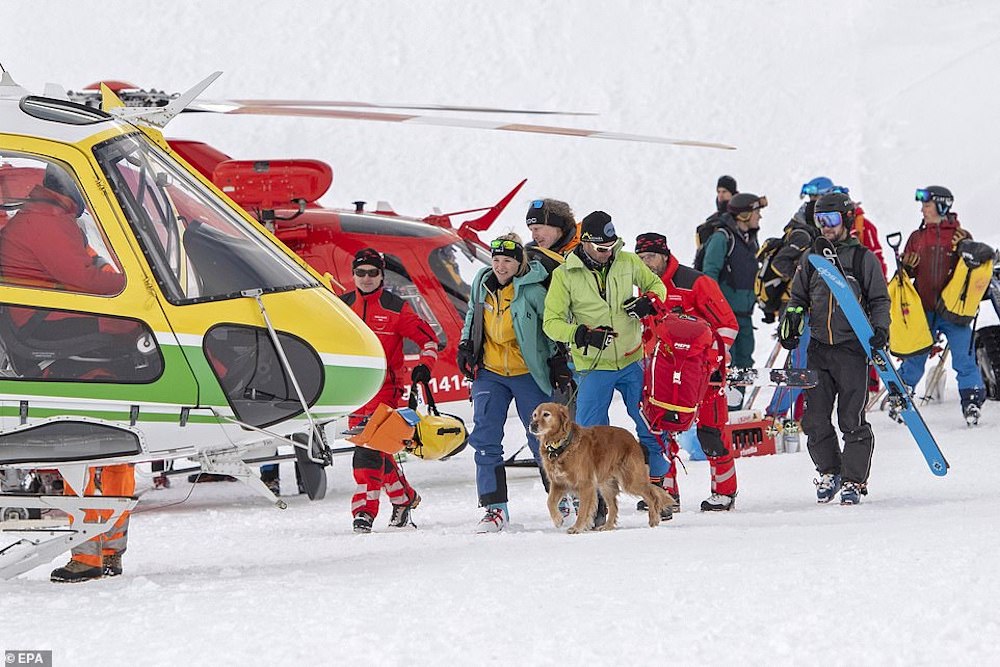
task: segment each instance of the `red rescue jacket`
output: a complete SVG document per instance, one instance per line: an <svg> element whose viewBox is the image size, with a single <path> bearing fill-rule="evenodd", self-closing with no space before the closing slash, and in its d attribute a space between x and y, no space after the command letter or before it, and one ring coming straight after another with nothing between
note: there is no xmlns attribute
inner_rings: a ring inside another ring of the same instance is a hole
<svg viewBox="0 0 1000 667"><path fill-rule="evenodd" d="M387 373L383 388L394 387L401 393L403 387L410 379L404 375L404 362L403 341L408 338L421 347L420 361L432 370L437 358L438 339L431 326L416 314L407 302L400 297L380 287L369 294L363 294L356 290L342 295L342 299L369 327L378 337L383 347L387 362Z"/></svg>
<svg viewBox="0 0 1000 667"><path fill-rule="evenodd" d="M664 303L669 311L679 306L684 313L705 319L723 342L728 352L740 330L735 314L723 295L717 282L702 273L682 264L671 254L668 258L668 265L661 278L666 288L667 295ZM651 352L652 348L655 344L655 337L648 330L643 334L647 353Z"/></svg>

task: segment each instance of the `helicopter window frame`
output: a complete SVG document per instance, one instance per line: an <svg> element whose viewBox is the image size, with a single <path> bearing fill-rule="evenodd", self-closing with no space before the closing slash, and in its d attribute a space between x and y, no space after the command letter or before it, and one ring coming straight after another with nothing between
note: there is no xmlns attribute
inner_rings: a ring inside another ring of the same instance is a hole
<svg viewBox="0 0 1000 667"><path fill-rule="evenodd" d="M100 222L78 174L71 165L63 160L19 150L2 150L0 154L0 212L6 215L2 230L15 221L25 205L33 201L34 187L44 187L45 174L50 166L59 168L64 176L68 177L76 189L82 209L76 217L76 224L80 229L87 249L93 252L94 260L100 259L123 277L121 289L113 291L105 291L57 283L51 275L42 283L27 279L20 280L4 276L0 266L0 286L30 289L36 289L106 298L112 298L121 294L127 286L128 277L108 238L105 228ZM32 189L21 196L8 194L3 184L4 172L6 168L39 170L40 177Z"/></svg>
<svg viewBox="0 0 1000 667"><path fill-rule="evenodd" d="M131 133L101 142L93 147L94 155L131 227L164 297L173 305L185 305L241 298L246 289L261 289L265 294L320 287L320 282L242 216L228 206L164 150L139 133Z"/></svg>
<svg viewBox="0 0 1000 667"><path fill-rule="evenodd" d="M382 253L386 263L383 281L383 289L401 299L409 305L413 311L431 327L437 337L440 349L444 349L447 339L447 334L424 294L418 287L409 274L401 257L388 253ZM403 342L404 346L404 356L412 356L421 353L419 348L411 339L405 338Z"/></svg>

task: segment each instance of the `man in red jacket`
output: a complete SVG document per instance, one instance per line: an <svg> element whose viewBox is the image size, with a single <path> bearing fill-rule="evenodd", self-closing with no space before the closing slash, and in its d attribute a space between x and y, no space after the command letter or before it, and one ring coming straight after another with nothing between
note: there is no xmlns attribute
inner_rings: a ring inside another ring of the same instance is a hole
<svg viewBox="0 0 1000 667"><path fill-rule="evenodd" d="M916 190L916 198L921 204L923 220L919 228L911 234L905 246L901 261L914 283L927 316L929 328L934 339L942 332L947 339L951 351L952 365L956 372L963 413L969 423L977 423L986 394L971 343L973 334L971 325L959 325L946 319L937 313L937 298L950 278L958 260L957 246L964 239L971 238L971 234L960 225L957 215L950 210L953 202L951 190L941 186L929 186ZM900 368L900 375L907 387L914 388L923 375L928 353L906 357Z"/></svg>
<svg viewBox="0 0 1000 667"><path fill-rule="evenodd" d="M373 248L364 248L356 253L352 264L356 290L345 294L341 298L375 333L382 344L387 360L386 378L378 393L352 416L348 426L357 426L382 403L395 407L401 398L405 381L403 377L404 369L403 341L406 337L421 346L420 363L412 369L411 383L430 381L432 367L436 361L438 341L433 329L413 311L409 304L400 297L384 289L385 258ZM406 480L392 455L362 447L355 447L353 459L354 477L358 488L352 499L353 528L355 533L370 533L378 511L380 490L384 487L393 507L389 526L401 528L411 524L410 513L420 502L420 497Z"/></svg>
<svg viewBox="0 0 1000 667"><path fill-rule="evenodd" d="M716 282L707 276L689 267L680 264L668 248L666 237L657 233L647 233L637 236L635 251L640 258L665 284L667 295L664 305L671 310L680 308L683 312L706 320L724 342L727 356L739 330L736 317ZM737 490L737 481L733 457L722 438L722 428L728 420L728 408L725 393L720 382L709 385L698 410L697 431L700 444L710 463L712 494L701 506L702 511L722 511L732 509ZM678 501L673 511L679 511L679 496L676 479L676 464L677 444L671 438L669 455L670 467L663 481L664 488ZM727 359L720 361L720 371L724 372Z"/></svg>

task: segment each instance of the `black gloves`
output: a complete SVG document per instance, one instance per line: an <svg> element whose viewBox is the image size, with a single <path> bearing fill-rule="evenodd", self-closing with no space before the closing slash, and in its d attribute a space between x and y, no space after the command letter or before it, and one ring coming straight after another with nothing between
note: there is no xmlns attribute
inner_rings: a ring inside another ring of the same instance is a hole
<svg viewBox="0 0 1000 667"><path fill-rule="evenodd" d="M623 304L625 312L628 316L638 319L642 319L655 314L655 308L651 300L648 296L643 295L638 297L632 297L626 300Z"/></svg>
<svg viewBox="0 0 1000 667"><path fill-rule="evenodd" d="M579 325L575 331L574 340L577 347L585 349L590 346L603 350L617 337L617 333L610 327L606 326L602 326L594 328L590 328L584 325Z"/></svg>
<svg viewBox="0 0 1000 667"><path fill-rule="evenodd" d="M472 340L466 339L460 342L458 348L456 358L457 364L460 371L467 379L474 380L476 371L477 361L475 358Z"/></svg>
<svg viewBox="0 0 1000 667"><path fill-rule="evenodd" d="M428 366L422 363L417 365L412 369L411 376L411 383L425 383L430 381L431 377L431 372Z"/></svg>
<svg viewBox="0 0 1000 667"><path fill-rule="evenodd" d="M567 359L563 354L558 354L548 359L550 381L553 388L564 393L571 393L574 387L573 373L569 368Z"/></svg>
<svg viewBox="0 0 1000 667"><path fill-rule="evenodd" d="M880 327L875 329L873 334L869 340L870 347L872 348L872 351L884 349L888 346L888 332Z"/></svg>
<svg viewBox="0 0 1000 667"><path fill-rule="evenodd" d="M788 350L793 350L798 347L801 336L804 331L804 309L800 306L789 306L786 310L779 326L779 341L784 348Z"/></svg>

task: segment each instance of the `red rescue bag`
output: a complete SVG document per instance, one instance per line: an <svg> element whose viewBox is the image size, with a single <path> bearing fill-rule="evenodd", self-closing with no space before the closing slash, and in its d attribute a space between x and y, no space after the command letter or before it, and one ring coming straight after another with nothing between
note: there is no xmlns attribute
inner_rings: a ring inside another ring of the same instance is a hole
<svg viewBox="0 0 1000 667"><path fill-rule="evenodd" d="M647 360L645 371L642 411L651 429L655 431L682 432L689 428L696 415L698 406L706 392L712 373L720 367L724 351L723 343L717 338L708 322L695 316L678 313L669 313L653 322L648 321L655 342L651 356Z"/></svg>

